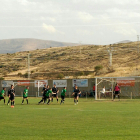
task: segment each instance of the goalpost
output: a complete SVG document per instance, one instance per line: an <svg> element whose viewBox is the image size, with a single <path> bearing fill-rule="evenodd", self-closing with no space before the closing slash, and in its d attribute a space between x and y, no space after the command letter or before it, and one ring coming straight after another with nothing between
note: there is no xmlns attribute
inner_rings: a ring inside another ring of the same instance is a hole
<svg viewBox="0 0 140 140"><path fill-rule="evenodd" d="M95 92L95 100L104 100L108 99L109 100L113 100L114 92L114 88L117 82L121 89L121 91L120 95L121 99L139 99L140 97L140 77L138 76L135 77L101 77L95 78L95 87L96 85ZM105 87L105 92L103 95L103 87Z"/></svg>
<svg viewBox="0 0 140 140"><path fill-rule="evenodd" d="M98 77L100 78L95 78L95 86L96 84L95 91L95 100L106 99L113 99L113 93L114 79L110 77L111 78L107 77L108 78L102 77ZM103 89L105 86L105 93L103 93Z"/></svg>
<svg viewBox="0 0 140 140"><path fill-rule="evenodd" d="M32 82L27 80L23 80L21 81L13 82L13 85L15 89L15 92L16 96L21 96L22 97L23 96L23 92L26 87L28 86L29 87L29 91L28 96L33 97L41 97L42 95L41 91L42 93L42 89L46 83L46 85L47 85L46 81L48 80L37 80Z"/></svg>
<svg viewBox="0 0 140 140"><path fill-rule="evenodd" d="M15 95L17 96L21 96L22 98L24 89L28 86L29 87L29 91L28 95L33 97L37 97L37 91L35 87L34 89L34 82L26 81L16 81L18 82L13 82L13 84L15 91Z"/></svg>

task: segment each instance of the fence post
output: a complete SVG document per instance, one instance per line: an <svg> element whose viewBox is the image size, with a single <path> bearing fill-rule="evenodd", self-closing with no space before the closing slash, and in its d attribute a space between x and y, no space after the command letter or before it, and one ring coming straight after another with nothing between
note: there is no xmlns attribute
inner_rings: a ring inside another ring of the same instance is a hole
<svg viewBox="0 0 140 140"><path fill-rule="evenodd" d="M36 98L37 96L37 91L36 93Z"/></svg>

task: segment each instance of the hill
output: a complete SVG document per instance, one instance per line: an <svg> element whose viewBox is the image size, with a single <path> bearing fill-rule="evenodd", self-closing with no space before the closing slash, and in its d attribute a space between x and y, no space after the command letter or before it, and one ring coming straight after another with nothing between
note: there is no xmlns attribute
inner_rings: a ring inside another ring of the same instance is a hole
<svg viewBox="0 0 140 140"><path fill-rule="evenodd" d="M76 43L74 44L75 43L70 43L60 42L47 40L31 39L7 39L3 40L0 40L0 51L1 49L0 53L2 54L3 53L13 53L23 51L28 51L32 50L41 49L53 47L59 47L68 46L72 46L76 45Z"/></svg>
<svg viewBox="0 0 140 140"><path fill-rule="evenodd" d="M140 56L139 49L136 44L138 42L132 42L128 43L113 44L111 47L113 51L112 54L112 66L109 65L109 55L108 50L110 46L108 45L100 46L102 45L85 45L69 47L56 47L44 49L39 49L37 50L20 52L9 54L0 54L0 77L7 79L27 79L28 73L27 75L28 69L27 64L28 54L30 54L30 74L31 79L42 79L63 78L68 75L71 78L88 78L98 76L104 77L131 76L140 75L139 68L140 70L140 65L139 60Z"/></svg>

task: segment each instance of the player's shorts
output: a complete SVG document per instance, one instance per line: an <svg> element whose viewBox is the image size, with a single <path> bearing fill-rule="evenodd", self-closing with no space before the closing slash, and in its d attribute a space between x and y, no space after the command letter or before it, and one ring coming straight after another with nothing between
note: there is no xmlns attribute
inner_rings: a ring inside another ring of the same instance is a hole
<svg viewBox="0 0 140 140"><path fill-rule="evenodd" d="M52 97L58 97L58 93L54 94L52 94Z"/></svg>
<svg viewBox="0 0 140 140"><path fill-rule="evenodd" d="M44 100L49 99L51 97L47 96L44 96Z"/></svg>
<svg viewBox="0 0 140 140"><path fill-rule="evenodd" d="M4 99L4 97L0 97L0 101L2 99Z"/></svg>
<svg viewBox="0 0 140 140"><path fill-rule="evenodd" d="M14 99L15 98L13 94L11 97L10 95L10 99L11 101L14 100Z"/></svg>
<svg viewBox="0 0 140 140"><path fill-rule="evenodd" d="M61 95L61 99L63 99L64 101L65 98L66 97Z"/></svg>
<svg viewBox="0 0 140 140"><path fill-rule="evenodd" d="M119 94L120 92L119 91L115 91L115 94Z"/></svg>
<svg viewBox="0 0 140 140"><path fill-rule="evenodd" d="M22 98L28 98L26 97L22 96L24 97Z"/></svg>
<svg viewBox="0 0 140 140"><path fill-rule="evenodd" d="M74 95L75 99L76 98L79 96L76 92Z"/></svg>

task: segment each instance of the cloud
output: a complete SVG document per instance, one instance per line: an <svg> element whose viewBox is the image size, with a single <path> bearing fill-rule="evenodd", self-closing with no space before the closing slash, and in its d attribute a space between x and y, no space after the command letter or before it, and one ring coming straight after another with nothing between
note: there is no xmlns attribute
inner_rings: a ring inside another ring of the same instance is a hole
<svg viewBox="0 0 140 140"><path fill-rule="evenodd" d="M46 21L45 20L53 22L57 21L56 20L56 19L52 17L47 17L47 18L43 16L42 17L41 15L40 20Z"/></svg>
<svg viewBox="0 0 140 140"><path fill-rule="evenodd" d="M94 33L92 31L84 29L77 29L76 32L78 34L85 35L83 36L88 35L93 35Z"/></svg>
<svg viewBox="0 0 140 140"><path fill-rule="evenodd" d="M44 25L42 25L45 30L50 33L55 33L56 31L56 30L52 25L48 25L44 23L42 24Z"/></svg>
<svg viewBox="0 0 140 140"><path fill-rule="evenodd" d="M23 5L28 5L29 4L28 0L18 0L16 1Z"/></svg>
<svg viewBox="0 0 140 140"><path fill-rule="evenodd" d="M126 36L136 35L137 33L137 32L133 27L129 25L124 25L126 26L119 26L115 27L115 31L114 29L115 32L120 34Z"/></svg>
<svg viewBox="0 0 140 140"><path fill-rule="evenodd" d="M94 17L90 14L85 12L78 12L78 17L84 22L90 22L93 18Z"/></svg>

